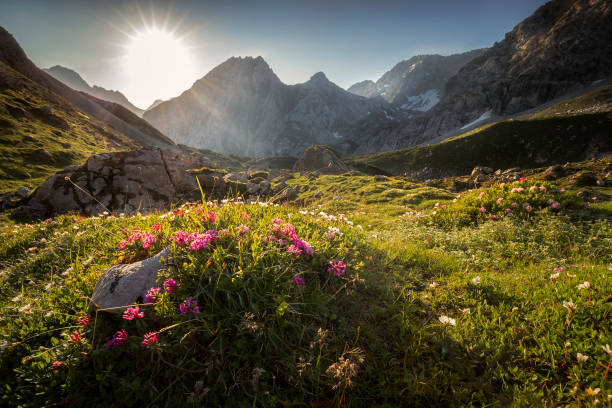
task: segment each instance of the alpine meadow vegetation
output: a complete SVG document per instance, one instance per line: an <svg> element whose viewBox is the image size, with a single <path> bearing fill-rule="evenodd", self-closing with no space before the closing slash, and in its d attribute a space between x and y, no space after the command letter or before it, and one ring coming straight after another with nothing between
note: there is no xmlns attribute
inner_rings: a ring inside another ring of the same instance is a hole
<svg viewBox="0 0 612 408"><path fill-rule="evenodd" d="M301 192L296 205L244 200L238 197L217 201L184 202L165 212L131 215L104 213L91 217L65 215L30 224L3 217L0 233L0 355L1 401L4 406L316 406L606 406L612 404L610 311L612 307L612 227L608 188L600 187L601 201L584 205L573 188L527 177L514 183L495 184L457 194L394 177L378 178L352 175L308 177L296 175L286 182ZM91 308L91 294L100 275L112 265L146 259L169 247L167 266L141 303L115 311Z"/></svg>

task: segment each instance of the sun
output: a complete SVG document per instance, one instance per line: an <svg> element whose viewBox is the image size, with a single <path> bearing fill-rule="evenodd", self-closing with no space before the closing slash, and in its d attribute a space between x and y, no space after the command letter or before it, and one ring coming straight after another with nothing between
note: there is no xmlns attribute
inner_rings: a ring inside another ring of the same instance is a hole
<svg viewBox="0 0 612 408"><path fill-rule="evenodd" d="M126 90L136 105L146 107L156 99L166 99L176 96L190 87L194 79L194 66L190 48L184 44L183 39L176 36L173 32L157 28L148 28L130 36L127 45L125 46L124 67L129 82Z"/></svg>

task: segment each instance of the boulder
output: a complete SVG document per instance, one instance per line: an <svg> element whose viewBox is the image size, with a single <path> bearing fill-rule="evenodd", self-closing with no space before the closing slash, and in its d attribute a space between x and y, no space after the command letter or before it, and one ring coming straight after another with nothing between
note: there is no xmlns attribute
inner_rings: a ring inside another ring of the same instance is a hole
<svg viewBox="0 0 612 408"><path fill-rule="evenodd" d="M519 167L514 167L504 170L502 174L507 174L520 172L519 171L522 169Z"/></svg>
<svg viewBox="0 0 612 408"><path fill-rule="evenodd" d="M290 187L288 187L281 191L281 192L273 201L273 203L278 203L295 200L297 198L298 194L296 190Z"/></svg>
<svg viewBox="0 0 612 408"><path fill-rule="evenodd" d="M562 177L566 175L566 172L563 166L557 164L547 168L547 169L544 173L544 178L547 180L555 180Z"/></svg>
<svg viewBox="0 0 612 408"><path fill-rule="evenodd" d="M342 174L350 171L349 167L343 162L333 150L325 146L314 145L308 148L304 152L303 157L296 162L293 168L294 171L302 173L303 172L311 172L318 171L322 174Z"/></svg>
<svg viewBox="0 0 612 408"><path fill-rule="evenodd" d="M471 173L471 177L476 177L480 175L485 175L490 174L494 172L494 169L493 169L489 167L479 166L475 166Z"/></svg>
<svg viewBox="0 0 612 408"><path fill-rule="evenodd" d="M166 267L162 262L162 258L166 258L170 252L170 248L166 248L153 257L137 262L130 264L121 264L113 266L103 273L96 285L93 292L91 305L99 309L118 308L111 311L121 312L124 308L136 303L143 303L148 290L153 287L158 287L157 282L158 272Z"/></svg>
<svg viewBox="0 0 612 408"><path fill-rule="evenodd" d="M53 161L53 157L51 153L46 150L47 149L37 149L32 151L30 154L30 158L35 162L47 163L51 163Z"/></svg>
<svg viewBox="0 0 612 408"><path fill-rule="evenodd" d="M598 179L596 175L594 173L590 172L583 172L578 174L572 178L572 184L576 186L593 186L597 185Z"/></svg>

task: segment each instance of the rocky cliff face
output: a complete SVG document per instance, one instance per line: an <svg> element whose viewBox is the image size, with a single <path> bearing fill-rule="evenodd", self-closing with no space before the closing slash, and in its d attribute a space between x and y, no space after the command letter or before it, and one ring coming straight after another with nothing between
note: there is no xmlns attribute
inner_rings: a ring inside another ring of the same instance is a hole
<svg viewBox="0 0 612 408"><path fill-rule="evenodd" d="M282 83L262 58L230 58L196 82L193 87L178 97L160 104L145 113L144 118L168 135L176 142L195 147L211 149L222 153L254 156L285 155L299 155L307 147L313 144L324 144L340 140L345 129L371 112L387 104L383 101L374 101L348 93L327 80L323 73L315 74L307 83L290 86Z"/></svg>
<svg viewBox="0 0 612 408"><path fill-rule="evenodd" d="M361 132L356 128L346 139L352 141L352 145L345 144L344 150L354 153L379 152L382 145L387 150L411 146L437 137L487 115L511 115L536 106L598 80L612 77L612 3L607 0L553 0L540 8L531 16L519 24L499 42L461 68L455 76L449 79L439 103L425 115L396 123L384 122L369 125L368 132Z"/></svg>
<svg viewBox="0 0 612 408"><path fill-rule="evenodd" d="M87 93L100 99L116 103L122 106L138 116L142 116L144 110L138 108L131 103L121 92L107 89L95 85L91 87L76 71L57 65L42 71L47 73L71 88L78 91Z"/></svg>
<svg viewBox="0 0 612 408"><path fill-rule="evenodd" d="M381 97L390 103L394 104L408 110L427 111L437 104L441 94L448 79L457 73L462 66L484 52L484 48L463 53L448 56L434 55L419 55L400 62L375 82L369 81L364 81L351 86L347 91L366 97Z"/></svg>

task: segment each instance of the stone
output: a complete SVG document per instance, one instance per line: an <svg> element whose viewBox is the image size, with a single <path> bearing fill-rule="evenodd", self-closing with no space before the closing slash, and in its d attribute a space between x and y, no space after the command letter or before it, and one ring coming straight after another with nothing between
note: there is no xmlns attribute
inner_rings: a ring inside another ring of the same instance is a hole
<svg viewBox="0 0 612 408"><path fill-rule="evenodd" d="M471 173L472 178L473 177L475 177L479 175L485 175L490 174L494 172L494 169L493 169L489 167L479 166L475 166Z"/></svg>
<svg viewBox="0 0 612 408"><path fill-rule="evenodd" d="M52 154L45 149L35 149L37 150L33 150L30 154L31 159L36 162L49 163L53 161L53 157Z"/></svg>
<svg viewBox="0 0 612 408"><path fill-rule="evenodd" d="M273 203L278 203L295 200L297 198L298 194L296 190L290 187L288 187L283 190L280 193L273 201Z"/></svg>
<svg viewBox="0 0 612 408"><path fill-rule="evenodd" d="M555 180L562 177L566 175L566 172L563 166L562 166L558 164L546 168L548 169L544 172L544 178L547 180Z"/></svg>
<svg viewBox="0 0 612 408"><path fill-rule="evenodd" d="M596 175L594 173L590 172L583 172L578 174L572 178L572 184L576 186L593 186L597 185L598 179Z"/></svg>
<svg viewBox="0 0 612 408"><path fill-rule="evenodd" d="M91 306L100 309L116 308L110 311L117 312L121 312L127 307L135 303L143 303L147 292L150 288L159 286L157 284L158 272L166 268L162 262L162 258L166 258L170 252L170 248L166 248L154 256L141 261L130 264L121 264L113 266L103 273L96 285L93 292Z"/></svg>
<svg viewBox="0 0 612 408"><path fill-rule="evenodd" d="M247 192L247 194L257 194L260 190L259 184L248 182L246 186Z"/></svg>
<svg viewBox="0 0 612 408"><path fill-rule="evenodd" d="M33 135L27 134L22 137L23 142L35 142L36 140L37 139L32 136Z"/></svg>
<svg viewBox="0 0 612 408"><path fill-rule="evenodd" d="M28 194L32 191L27 187L23 186L14 191L14 195L20 198L24 198L28 196Z"/></svg>
<svg viewBox="0 0 612 408"><path fill-rule="evenodd" d="M505 174L516 173L518 172L522 169L519 167L514 167L504 170L502 174L503 174L507 175Z"/></svg>
<svg viewBox="0 0 612 408"><path fill-rule="evenodd" d="M383 175L375 175L374 178L375 181L378 182L382 182L387 181L387 177Z"/></svg>
<svg viewBox="0 0 612 408"><path fill-rule="evenodd" d="M474 179L474 181L478 183L482 183L486 181L487 181L487 177L483 174L478 174Z"/></svg>
<svg viewBox="0 0 612 408"><path fill-rule="evenodd" d="M305 150L302 158L296 162L293 168L294 171L302 173L319 171L322 174L342 174L350 171L350 168L329 148L325 146L314 145Z"/></svg>

